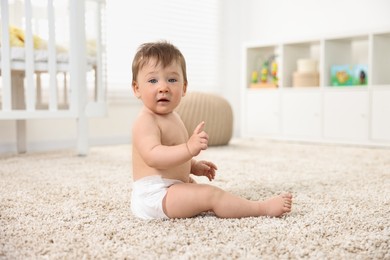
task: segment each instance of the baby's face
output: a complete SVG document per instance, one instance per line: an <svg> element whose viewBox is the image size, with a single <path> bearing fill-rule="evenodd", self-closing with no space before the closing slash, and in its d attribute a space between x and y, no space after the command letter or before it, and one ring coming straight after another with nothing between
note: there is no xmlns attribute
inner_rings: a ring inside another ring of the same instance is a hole
<svg viewBox="0 0 390 260"><path fill-rule="evenodd" d="M152 59L144 67L139 70L137 78L137 82L133 83L133 89L136 96L141 99L145 106L154 113L161 114L167 114L172 112L179 104L182 96L184 96L186 91L186 85L184 82L183 74L180 65L175 61L163 68L161 64L156 64L156 60Z"/></svg>

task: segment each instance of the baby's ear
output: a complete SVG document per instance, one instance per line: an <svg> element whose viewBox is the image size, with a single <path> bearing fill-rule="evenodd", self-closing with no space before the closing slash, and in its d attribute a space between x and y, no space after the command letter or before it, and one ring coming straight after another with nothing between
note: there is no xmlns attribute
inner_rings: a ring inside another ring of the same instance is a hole
<svg viewBox="0 0 390 260"><path fill-rule="evenodd" d="M185 83L183 87L183 91L182 96L184 97L186 95L187 89L187 84Z"/></svg>
<svg viewBox="0 0 390 260"><path fill-rule="evenodd" d="M139 87L137 83L138 82L133 81L132 84L133 92L136 97L139 98L141 97L141 93L139 91Z"/></svg>

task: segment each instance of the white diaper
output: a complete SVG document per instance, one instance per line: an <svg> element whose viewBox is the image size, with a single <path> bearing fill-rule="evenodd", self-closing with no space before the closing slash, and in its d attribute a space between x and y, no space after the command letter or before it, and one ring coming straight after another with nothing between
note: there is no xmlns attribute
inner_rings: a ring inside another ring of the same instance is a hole
<svg viewBox="0 0 390 260"><path fill-rule="evenodd" d="M168 218L163 210L163 200L167 192L167 190L171 185L184 182L179 180L167 179L163 178L157 175L155 176L148 176L140 179L134 182L133 185L131 200L131 209L134 215L140 218L145 219L153 219Z"/></svg>

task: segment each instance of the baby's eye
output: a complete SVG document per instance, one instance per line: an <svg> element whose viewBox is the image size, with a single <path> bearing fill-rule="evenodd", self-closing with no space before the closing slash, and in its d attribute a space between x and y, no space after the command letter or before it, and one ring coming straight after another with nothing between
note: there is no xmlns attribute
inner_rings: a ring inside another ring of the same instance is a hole
<svg viewBox="0 0 390 260"><path fill-rule="evenodd" d="M168 82L175 83L173 82L177 82L177 79L171 78L173 79L169 79Z"/></svg>
<svg viewBox="0 0 390 260"><path fill-rule="evenodd" d="M151 79L147 82L154 84L158 82L157 81L156 79Z"/></svg>

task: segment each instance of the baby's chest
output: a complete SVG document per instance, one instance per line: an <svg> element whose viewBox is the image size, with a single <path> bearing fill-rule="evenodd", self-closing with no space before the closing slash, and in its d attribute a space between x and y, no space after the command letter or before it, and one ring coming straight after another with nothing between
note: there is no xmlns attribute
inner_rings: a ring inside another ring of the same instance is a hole
<svg viewBox="0 0 390 260"><path fill-rule="evenodd" d="M161 141L163 145L175 145L183 143L187 141L188 139L188 133L183 123L181 121L180 122L176 122L176 123L172 122L169 124L163 125L165 126L161 129L162 131L161 135L162 139Z"/></svg>

